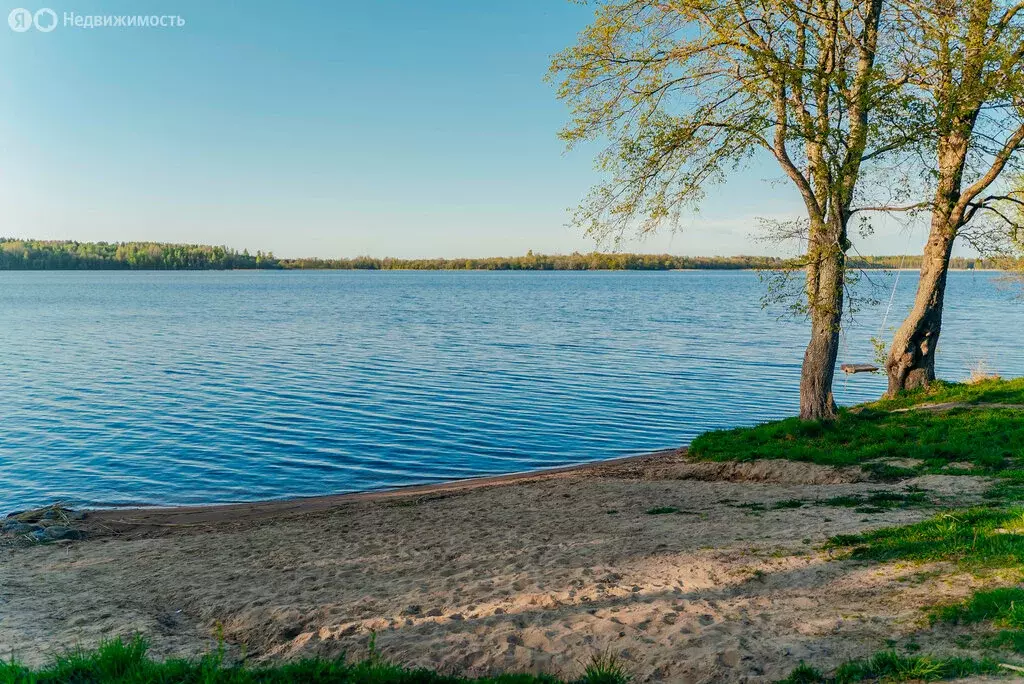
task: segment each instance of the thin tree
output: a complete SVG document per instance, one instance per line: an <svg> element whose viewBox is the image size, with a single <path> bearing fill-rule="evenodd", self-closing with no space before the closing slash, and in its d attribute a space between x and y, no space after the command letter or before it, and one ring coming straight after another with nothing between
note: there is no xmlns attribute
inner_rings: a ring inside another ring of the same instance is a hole
<svg viewBox="0 0 1024 684"><path fill-rule="evenodd" d="M805 419L830 419L837 415L832 390L843 305L849 223L862 165L900 147L906 140L891 112L900 101L877 53L883 0L610 0L598 6L593 22L581 33L577 44L554 57L550 73L559 85L558 95L570 104L571 120L561 135L570 145L588 139L607 143L596 164L608 179L590 193L575 215L575 220L598 239L620 238L628 232L649 233L700 202L704 190L759 153L772 156L799 193L806 211L808 243L800 264L806 273L804 310L810 320L811 338L804 355L800 388L800 416Z"/></svg>
<svg viewBox="0 0 1024 684"><path fill-rule="evenodd" d="M991 244L994 225L997 237L1007 237L1011 244L1021 215L1013 208L1024 205L1024 193L996 190L1001 174L1013 167L1024 142L1024 3L995 0L901 0L895 25L907 60L907 83L925 105L932 134L932 161L926 178L931 181L931 201L908 205L903 210L931 210L930 231L924 250L919 283L912 310L896 332L886 362L889 394L928 385L935 377L935 363L952 248L957 237L964 237L983 250ZM964 229L973 225L973 234Z"/></svg>

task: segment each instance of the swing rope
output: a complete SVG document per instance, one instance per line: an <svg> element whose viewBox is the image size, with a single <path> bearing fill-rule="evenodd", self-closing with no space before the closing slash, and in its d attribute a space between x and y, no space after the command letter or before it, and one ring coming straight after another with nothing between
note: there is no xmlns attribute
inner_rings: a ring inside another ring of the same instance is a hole
<svg viewBox="0 0 1024 684"><path fill-rule="evenodd" d="M895 297L905 261L906 256L905 252L901 257L900 265L898 269L894 282L894 284L879 330L878 335L879 339L884 333L886 323L893 306Z"/></svg>
<svg viewBox="0 0 1024 684"><path fill-rule="evenodd" d="M884 332L888 319L893 307L903 269L913 236L913 230L908 230L907 243L900 260L893 286L888 301L877 336L880 340ZM873 367L871 364L841 364L843 369L847 376ZM848 358L848 333L845 326L842 331L842 358ZM848 377L844 381L844 390L845 390ZM863 367L858 371L858 366Z"/></svg>

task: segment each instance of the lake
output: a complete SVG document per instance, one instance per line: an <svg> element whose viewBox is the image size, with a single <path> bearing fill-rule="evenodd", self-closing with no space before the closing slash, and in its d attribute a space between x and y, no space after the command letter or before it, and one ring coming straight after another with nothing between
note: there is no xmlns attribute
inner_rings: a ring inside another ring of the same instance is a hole
<svg viewBox="0 0 1024 684"><path fill-rule="evenodd" d="M706 430L751 424L795 414L806 325L759 306L764 284L751 272L292 272L0 272L0 510L61 500L87 506L192 504L266 499L384 488L578 463L679 446ZM977 362L1007 376L1024 374L1024 305L991 272L952 273L939 360L940 377L963 380ZM871 362L885 303L861 309L844 341L840 361ZM844 405L874 398L886 388L884 376L837 374L836 397ZM918 276L903 272L887 327L897 326L909 306ZM877 273L878 297L888 300L893 275Z"/></svg>

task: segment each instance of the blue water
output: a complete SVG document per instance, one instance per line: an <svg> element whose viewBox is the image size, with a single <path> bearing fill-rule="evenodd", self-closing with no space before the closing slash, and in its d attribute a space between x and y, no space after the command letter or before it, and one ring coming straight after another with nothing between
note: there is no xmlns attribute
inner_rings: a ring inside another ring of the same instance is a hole
<svg viewBox="0 0 1024 684"><path fill-rule="evenodd" d="M683 445L704 430L757 423L795 413L806 326L759 306L763 286L752 272L651 273L271 272L0 272L0 509L61 500L92 506L226 502L372 489L577 463ZM1024 305L986 273L952 274L939 365L940 376L961 380L979 360L1004 375L1024 375ZM874 357L869 339L880 327L885 305L862 309L845 340L842 360L865 362ZM885 389L883 376L837 377L837 398L842 404L875 398ZM904 272L888 327L898 323L910 302L917 275ZM885 299L892 280L880 284Z"/></svg>

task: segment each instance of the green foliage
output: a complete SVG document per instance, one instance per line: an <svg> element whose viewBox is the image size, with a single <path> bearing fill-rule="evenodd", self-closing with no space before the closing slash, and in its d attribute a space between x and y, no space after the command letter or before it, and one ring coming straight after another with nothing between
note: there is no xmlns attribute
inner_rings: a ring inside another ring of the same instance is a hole
<svg viewBox="0 0 1024 684"><path fill-rule="evenodd" d="M902 560L927 562L940 561L957 561L972 569L1014 567L1024 563L1024 508L997 509L991 508L973 508L942 513L919 523L904 526L884 528L857 535L843 535L832 538L829 544L835 547L852 547L851 557L881 561Z"/></svg>
<svg viewBox="0 0 1024 684"><path fill-rule="evenodd" d="M276 268L278 263L273 254L258 252L254 257L246 251L240 252L224 247L216 246L134 242L121 243L24 240L0 238L0 270L100 270L165 269L184 270Z"/></svg>
<svg viewBox="0 0 1024 684"><path fill-rule="evenodd" d="M0 662L0 684L288 684L294 682L310 684L462 684L473 682L480 684L566 684L561 680L545 675L512 674L474 679L442 674L424 669L407 669L388 663L375 655L364 661L350 664L341 659L306 659L269 667L249 667L225 664L220 650L195 661L176 659L160 662L148 659L146 642L138 637L126 643L119 639L106 642L94 651L78 650L57 658L49 666L35 670L13 663ZM614 658L600 657L593 661L577 684L624 684L629 681L626 672Z"/></svg>
<svg viewBox="0 0 1024 684"><path fill-rule="evenodd" d="M855 682L877 681L890 682L921 682L947 680L985 674L997 674L1001 672L998 663L989 659L977 660L959 657L941 658L925 655L902 655L894 651L883 651L867 659L850 661L840 666L831 677L827 677L813 668L802 663L785 679L778 684L811 684L824 683L845 684Z"/></svg>
<svg viewBox="0 0 1024 684"><path fill-rule="evenodd" d="M874 360L879 366L884 368L889 356L889 345L887 341L877 336L873 336L870 338L874 351Z"/></svg>

